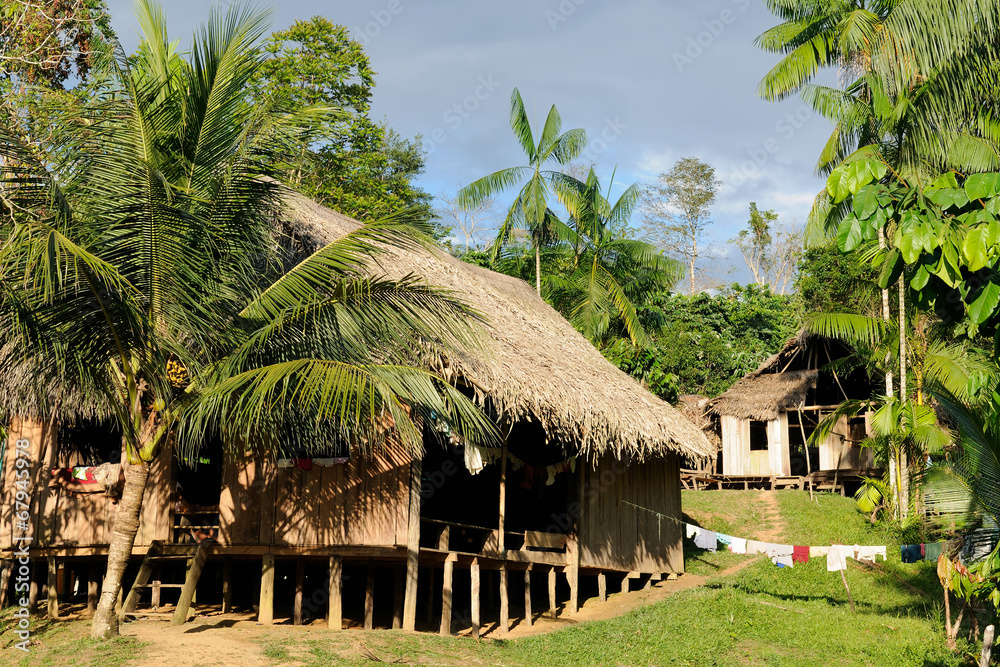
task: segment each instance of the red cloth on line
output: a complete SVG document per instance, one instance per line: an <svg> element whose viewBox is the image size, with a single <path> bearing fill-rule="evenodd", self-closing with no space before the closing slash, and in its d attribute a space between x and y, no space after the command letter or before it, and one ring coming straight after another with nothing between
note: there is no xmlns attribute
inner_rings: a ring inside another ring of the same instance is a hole
<svg viewBox="0 0 1000 667"><path fill-rule="evenodd" d="M302 470L307 471L311 470L313 467L313 462L312 458L302 458L296 459L294 461L295 466Z"/></svg>
<svg viewBox="0 0 1000 667"><path fill-rule="evenodd" d="M920 546L920 555L922 559L926 557L926 547L925 543L921 543Z"/></svg>
<svg viewBox="0 0 1000 667"><path fill-rule="evenodd" d="M793 562L804 563L809 563L809 546L793 546L793 551L792 558Z"/></svg>

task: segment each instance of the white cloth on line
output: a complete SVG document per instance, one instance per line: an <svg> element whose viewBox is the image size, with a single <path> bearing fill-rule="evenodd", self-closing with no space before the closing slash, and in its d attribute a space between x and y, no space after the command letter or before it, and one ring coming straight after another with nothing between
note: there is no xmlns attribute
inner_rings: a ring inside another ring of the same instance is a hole
<svg viewBox="0 0 1000 667"><path fill-rule="evenodd" d="M747 551L747 539L733 537L730 543L729 548L733 554L746 555Z"/></svg>
<svg viewBox="0 0 1000 667"><path fill-rule="evenodd" d="M701 528L690 524L685 524L686 530L686 538L695 538L699 536L701 532Z"/></svg>
<svg viewBox="0 0 1000 667"><path fill-rule="evenodd" d="M838 545L832 545L829 549L827 557L827 568L829 572L838 571L846 570L846 558L854 556L854 549L852 546Z"/></svg>
<svg viewBox="0 0 1000 667"><path fill-rule="evenodd" d="M854 549L856 553L856 559L860 561L865 561L875 563L877 556L881 556L884 562L887 557L887 551L885 546L863 546L855 545Z"/></svg>
<svg viewBox="0 0 1000 667"><path fill-rule="evenodd" d="M476 475L483 470L485 466L483 461L482 450L477 446L466 442L464 449L464 460L466 468L472 475Z"/></svg>

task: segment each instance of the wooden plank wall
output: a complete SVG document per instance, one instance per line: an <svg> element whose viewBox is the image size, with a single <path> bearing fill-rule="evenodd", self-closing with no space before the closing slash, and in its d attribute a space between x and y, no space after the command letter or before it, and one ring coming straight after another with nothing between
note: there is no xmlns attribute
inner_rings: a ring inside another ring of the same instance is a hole
<svg viewBox="0 0 1000 667"><path fill-rule="evenodd" d="M53 467L71 467L80 463L73 454L59 454L47 424L15 418L10 425L7 450L3 461L0 518L0 548L10 548L14 533L15 457L13 451L15 441L25 437L31 444L32 497L30 507L32 522L33 546L102 546L110 543L117 505L102 493L88 494L72 493L60 487L49 487L50 471ZM140 526L135 543L138 547L148 545L152 539L168 539L169 534L170 452L165 450L153 465L144 500Z"/></svg>
<svg viewBox="0 0 1000 667"><path fill-rule="evenodd" d="M780 412L778 420L767 421L768 454L769 474L790 476L790 463L788 421L788 413Z"/></svg>
<svg viewBox="0 0 1000 667"><path fill-rule="evenodd" d="M582 567L596 567L612 570L650 573L683 572L684 567L682 546L681 503L678 456L671 454L664 458L648 460L642 463L629 465L610 456L600 458L594 467L582 466L583 499L580 521L580 563ZM645 511L624 503L629 502L652 511ZM655 512L677 520L658 517Z"/></svg>
<svg viewBox="0 0 1000 667"><path fill-rule="evenodd" d="M748 470L750 454L750 427L749 420L741 419L733 416L723 415L721 419L721 425L723 460L723 474L732 475L738 475L749 474Z"/></svg>
<svg viewBox="0 0 1000 667"><path fill-rule="evenodd" d="M380 454L369 457L354 456L346 464L302 470L296 467L279 468L272 462L247 458L241 461L231 456L226 458L223 471L223 489L220 503L221 543L229 545L267 545L296 546L348 545L393 546L406 545L409 510L409 482L411 455L400 447L393 447Z"/></svg>

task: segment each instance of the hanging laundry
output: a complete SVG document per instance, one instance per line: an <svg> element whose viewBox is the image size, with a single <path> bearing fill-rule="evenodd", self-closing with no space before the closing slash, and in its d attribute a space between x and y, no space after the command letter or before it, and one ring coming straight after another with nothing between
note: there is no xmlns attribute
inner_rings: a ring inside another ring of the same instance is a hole
<svg viewBox="0 0 1000 667"><path fill-rule="evenodd" d="M715 532L706 530L701 530L699 534L695 538L694 542L697 547L713 552L713 553L717 551L717 541Z"/></svg>
<svg viewBox="0 0 1000 667"><path fill-rule="evenodd" d="M696 538L701 532L701 528L690 524L685 524L687 538Z"/></svg>
<svg viewBox="0 0 1000 667"><path fill-rule="evenodd" d="M716 533L716 538L718 542L728 547L731 543L734 538L731 536L720 533Z"/></svg>
<svg viewBox="0 0 1000 667"><path fill-rule="evenodd" d="M730 551L734 554L743 555L747 555L747 540L742 538L732 537L729 547Z"/></svg>
<svg viewBox="0 0 1000 667"><path fill-rule="evenodd" d="M810 547L806 546L793 546L793 552L792 556L793 562L804 563L808 563L810 556Z"/></svg>
<svg viewBox="0 0 1000 667"><path fill-rule="evenodd" d="M924 560L937 562L942 552L943 542L938 542L936 543L927 543L925 549L925 556Z"/></svg>
<svg viewBox="0 0 1000 667"><path fill-rule="evenodd" d="M786 567L793 567L792 554L793 556L793 547L789 545L772 544L768 544L767 554L771 559L772 563L776 564L780 564Z"/></svg>
<svg viewBox="0 0 1000 667"><path fill-rule="evenodd" d="M926 551L925 544L921 543L919 546L920 551L919 560L923 560L926 556Z"/></svg>
<svg viewBox="0 0 1000 667"><path fill-rule="evenodd" d="M472 475L476 475L484 469L483 455L481 448L470 443L466 443L464 447L464 462L467 469Z"/></svg>
<svg viewBox="0 0 1000 667"><path fill-rule="evenodd" d="M854 545L855 554L855 558L860 561L866 561L875 564L877 556L881 556L884 562L887 559L886 548L885 546L864 546Z"/></svg>
<svg viewBox="0 0 1000 667"><path fill-rule="evenodd" d="M747 540L747 544L746 551L747 555L751 555L766 554L769 544L752 540Z"/></svg>
<svg viewBox="0 0 1000 667"><path fill-rule="evenodd" d="M923 559L923 545L910 544L912 545L901 545L901 559L902 563L914 563Z"/></svg>
<svg viewBox="0 0 1000 667"><path fill-rule="evenodd" d="M313 466L313 460L310 458L299 458L293 460L294 466L304 471L308 471L312 470Z"/></svg>
<svg viewBox="0 0 1000 667"><path fill-rule="evenodd" d="M814 558L823 556L827 556L830 548L825 546L809 546L809 557Z"/></svg>
<svg viewBox="0 0 1000 667"><path fill-rule="evenodd" d="M852 546L838 545L832 545L829 549L827 560L827 568L830 572L846 570L846 557L853 557L854 550Z"/></svg>
<svg viewBox="0 0 1000 667"><path fill-rule="evenodd" d="M794 567L794 561L792 555L781 555L779 556L774 556L771 558L772 564L773 563L779 567L786 567L790 568Z"/></svg>
<svg viewBox="0 0 1000 667"><path fill-rule="evenodd" d="M349 461L349 457L329 457L327 458L316 458L312 459L313 464L322 467L332 467L336 465L341 465L345 464Z"/></svg>

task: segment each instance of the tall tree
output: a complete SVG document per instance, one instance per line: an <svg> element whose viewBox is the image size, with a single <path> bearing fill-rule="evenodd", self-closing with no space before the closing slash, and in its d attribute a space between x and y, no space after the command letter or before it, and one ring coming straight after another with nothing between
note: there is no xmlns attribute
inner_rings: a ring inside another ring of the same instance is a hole
<svg viewBox="0 0 1000 667"><path fill-rule="evenodd" d="M509 209L494 243L493 256L495 260L501 249L513 236L514 230L523 229L530 233L535 255L535 273L536 291L541 296L541 247L556 238L564 226L549 209L550 189L572 190L572 178L559 171L544 170L548 162L566 166L581 153L586 144L586 132L581 129L574 129L561 133L562 120L554 104L550 109L536 143L520 92L515 88L512 93L509 119L510 125L528 161L528 165L503 169L478 179L458 192L458 202L462 206L471 210L488 198L521 183L520 189Z"/></svg>
<svg viewBox="0 0 1000 667"><path fill-rule="evenodd" d="M297 21L287 29L273 33L264 47L268 56L261 66L256 82L256 95L286 104L303 105L321 104L340 108L344 113L316 126L299 148L299 153L286 172L286 180L316 201L361 220L375 220L409 207L429 215L431 196L413 184L414 179L424 171L425 153L419 138L405 139L386 125L374 122L369 117L371 96L375 85L375 73L361 44L351 38L347 29L319 15L307 20Z"/></svg>
<svg viewBox="0 0 1000 667"><path fill-rule="evenodd" d="M571 215L570 224L573 232L567 245L572 253L572 270L569 275L552 277L554 300L568 311L568 318L592 343L599 344L616 322L634 345L646 342L645 331L636 312L635 300L643 300L651 294L669 290L680 278L681 270L677 262L665 256L651 244L615 235L614 230L626 228L643 190L636 184L629 186L613 204L607 199L595 171L591 168L584 182L578 181L574 190L564 191L560 198Z"/></svg>
<svg viewBox="0 0 1000 667"><path fill-rule="evenodd" d="M66 110L63 122L77 130L69 158L23 142L8 117L0 120L0 152L6 159L0 257L0 328L4 342L0 359L9 411L31 404L46 417L73 417L80 401L116 422L125 436L125 486L114 524L107 569L92 630L94 638L118 634L115 602L134 543L149 470L173 432L180 452L194 453L212 433L234 451L275 446L258 435L272 432L303 440L322 434L374 448L390 436L419 450L422 432L414 422L426 408L450 417L459 429L474 438L490 426L466 398L442 380L418 368L416 354L428 344L450 349L472 341L471 314L461 303L414 280L365 279L377 243L418 243L410 226L389 222L373 225L325 247L289 268L276 249L274 220L282 204L282 188L275 179L280 165L296 154L296 140L330 117L332 109L264 106L246 96L263 58L258 46L267 16L238 5L215 11L196 35L189 60L181 57L169 41L161 8L145 0L135 6L143 38L136 53L109 63L107 95L94 106ZM191 385L179 392L171 381L177 363L184 368Z"/></svg>
<svg viewBox="0 0 1000 667"><path fill-rule="evenodd" d="M760 211L755 202L750 202L749 217L746 229L741 230L730 242L736 245L740 250L756 284L769 287L774 292L784 294L797 269L803 246L802 235L797 230L784 229L776 225L779 216L772 210Z"/></svg>
<svg viewBox="0 0 1000 667"><path fill-rule="evenodd" d="M492 198L484 199L474 206L469 208L464 208L460 206L456 198L442 193L437 196L439 214L447 223L453 223L453 227L458 229L462 236L466 254L473 250L478 250L485 237L495 235L498 224L495 208L496 201Z"/></svg>
<svg viewBox="0 0 1000 667"><path fill-rule="evenodd" d="M697 292L698 259L703 255L708 228L712 223L710 211L722 182L716 178L714 167L693 157L685 157L678 161L669 172L660 174L657 182L647 187L642 199L642 232L647 240L687 264L689 284L689 295Z"/></svg>

